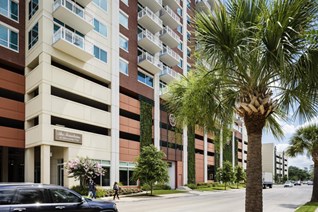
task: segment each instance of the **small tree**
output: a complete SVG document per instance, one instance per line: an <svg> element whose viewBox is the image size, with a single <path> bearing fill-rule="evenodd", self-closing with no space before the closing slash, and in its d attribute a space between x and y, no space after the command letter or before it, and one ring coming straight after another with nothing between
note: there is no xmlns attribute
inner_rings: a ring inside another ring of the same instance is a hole
<svg viewBox="0 0 318 212"><path fill-rule="evenodd" d="M168 171L168 165L166 161L162 161L165 155L162 151L158 151L153 145L148 145L150 146L144 146L141 151L140 156L137 157L136 162L136 166L133 175L133 179L137 181L138 179L142 182L147 184L150 186L151 194L152 196L153 192L153 186L156 182L160 183L164 183L168 182L169 178Z"/></svg>
<svg viewBox="0 0 318 212"><path fill-rule="evenodd" d="M227 187L227 183L232 182L233 182L234 176L234 172L233 172L231 163L229 161L225 161L223 165L223 168L218 168L217 175L218 176L216 176L218 180L224 182L225 186L225 191Z"/></svg>
<svg viewBox="0 0 318 212"><path fill-rule="evenodd" d="M235 176L235 182L237 185L237 189L238 187L240 182L244 180L245 180L245 173L242 167L238 165L238 166L235 167L235 174L234 172Z"/></svg>
<svg viewBox="0 0 318 212"><path fill-rule="evenodd" d="M75 179L80 181L80 186L84 186L88 181L88 179L93 179L97 177L98 176L104 175L105 171L100 164L92 160L87 157L86 158L82 157L81 157L68 161L65 165L65 169L68 171L69 177L74 177Z"/></svg>

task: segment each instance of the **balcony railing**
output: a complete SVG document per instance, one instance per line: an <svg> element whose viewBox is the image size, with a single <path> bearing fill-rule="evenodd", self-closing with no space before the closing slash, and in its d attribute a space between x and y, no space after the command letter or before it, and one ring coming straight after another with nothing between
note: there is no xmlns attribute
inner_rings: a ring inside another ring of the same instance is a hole
<svg viewBox="0 0 318 212"><path fill-rule="evenodd" d="M182 78L181 77L181 74L173 70L169 67L164 65L163 68L164 69L160 72L160 76L164 75L168 75L172 77L177 80L178 79Z"/></svg>
<svg viewBox="0 0 318 212"><path fill-rule="evenodd" d="M93 44L84 39L84 38L65 28L62 27L54 33L53 38L53 43L57 42L58 40L62 39L75 46L79 48L92 55L93 55Z"/></svg>
<svg viewBox="0 0 318 212"><path fill-rule="evenodd" d="M153 54L159 52L162 48L162 43L158 37L154 35L149 31L147 30L143 30L142 32L138 34L138 43L140 46ZM144 39L146 40L143 40Z"/></svg>
<svg viewBox="0 0 318 212"><path fill-rule="evenodd" d="M160 37L163 42L164 43L172 48L176 47L180 42L180 38L170 27L166 26L160 31Z"/></svg>
<svg viewBox="0 0 318 212"><path fill-rule="evenodd" d="M153 12L156 12L162 8L162 0L139 0L137 1L145 7L146 7L150 8Z"/></svg>
<svg viewBox="0 0 318 212"><path fill-rule="evenodd" d="M93 21L93 17L84 9L72 1L70 0L56 0L53 4L53 17L58 19L66 24L79 31L85 34L91 30L92 30L94 26Z"/></svg>
<svg viewBox="0 0 318 212"><path fill-rule="evenodd" d="M138 64L142 67L146 69L148 71L154 74L158 73L161 69L162 71L163 66L162 62L158 59L150 54L146 52L145 52L138 56ZM143 63L146 62L148 63Z"/></svg>
<svg viewBox="0 0 318 212"><path fill-rule="evenodd" d="M138 22L145 28L149 30L153 33L155 33L162 29L162 20L148 8L146 6L144 9L138 12ZM145 17L148 17L146 20Z"/></svg>

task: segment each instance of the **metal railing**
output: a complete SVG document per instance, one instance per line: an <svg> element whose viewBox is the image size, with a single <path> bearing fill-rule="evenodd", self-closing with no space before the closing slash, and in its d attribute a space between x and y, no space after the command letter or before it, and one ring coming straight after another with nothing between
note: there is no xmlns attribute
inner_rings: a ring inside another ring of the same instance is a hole
<svg viewBox="0 0 318 212"><path fill-rule="evenodd" d="M160 35L162 35L166 33L168 34L176 40L180 42L180 38L170 27L166 26L165 25L164 30L163 28L160 32Z"/></svg>
<svg viewBox="0 0 318 212"><path fill-rule="evenodd" d="M168 47L164 47L162 51L160 53L161 55L166 54L170 55L171 56L177 60L180 61L180 56L170 48Z"/></svg>
<svg viewBox="0 0 318 212"><path fill-rule="evenodd" d="M160 60L155 58L155 57L150 54L146 52L143 52L142 54L138 56L138 63L142 62L142 61L146 60L150 62L154 65L161 69L163 68L163 65L161 61L160 63Z"/></svg>
<svg viewBox="0 0 318 212"><path fill-rule="evenodd" d="M158 37L154 35L149 31L148 30L144 30L138 34L138 41L144 38L148 38L150 40L158 46L162 48L162 43Z"/></svg>
<svg viewBox="0 0 318 212"><path fill-rule="evenodd" d="M160 16L164 15L166 13L170 14L168 15L170 16L179 23L180 23L180 17L175 13L174 12L167 4L160 12Z"/></svg>
<svg viewBox="0 0 318 212"><path fill-rule="evenodd" d="M160 76L163 75L165 75L166 74L171 76L175 79L179 79L181 78L181 74L180 74L177 72L173 70L169 67L164 65L163 68L164 69L160 72Z"/></svg>
<svg viewBox="0 0 318 212"><path fill-rule="evenodd" d="M54 33L53 38L53 43L57 42L58 40L62 39L70 43L87 52L93 55L93 44L89 42L83 37L82 37L71 31L65 28L62 27Z"/></svg>
<svg viewBox="0 0 318 212"><path fill-rule="evenodd" d="M162 20L149 9L150 8L145 7L144 9L138 12L138 19L139 19L145 16L146 15L148 16L155 22L159 25L162 26Z"/></svg>
<svg viewBox="0 0 318 212"><path fill-rule="evenodd" d="M76 3L70 0L56 0L53 4L53 11L54 11L61 6L66 8L79 17L93 25L93 17L86 12L85 9L84 9L76 4Z"/></svg>

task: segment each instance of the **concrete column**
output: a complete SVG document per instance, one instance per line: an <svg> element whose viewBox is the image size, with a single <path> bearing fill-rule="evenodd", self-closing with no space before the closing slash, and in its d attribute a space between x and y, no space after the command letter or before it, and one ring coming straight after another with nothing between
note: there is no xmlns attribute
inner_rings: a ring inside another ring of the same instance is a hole
<svg viewBox="0 0 318 212"><path fill-rule="evenodd" d="M207 170L208 162L207 151L208 149L208 141L207 143L208 139L207 133L208 132L204 131L204 182L207 182L208 180L208 168Z"/></svg>
<svg viewBox="0 0 318 212"><path fill-rule="evenodd" d="M30 148L25 149L25 163L24 167L25 182L34 182L34 165L35 161L34 154L34 147Z"/></svg>
<svg viewBox="0 0 318 212"><path fill-rule="evenodd" d="M232 140L232 167L234 171L235 165L235 157L237 153L236 151L235 153L235 134L234 125L233 125Z"/></svg>
<svg viewBox="0 0 318 212"><path fill-rule="evenodd" d="M41 145L41 183L50 184L50 168L51 170L50 163L50 159L51 155L50 150L50 146L48 145Z"/></svg>
<svg viewBox="0 0 318 212"><path fill-rule="evenodd" d="M8 147L2 147L2 154L1 159L2 173L1 171L2 175L1 178L3 182L8 182Z"/></svg>
<svg viewBox="0 0 318 212"><path fill-rule="evenodd" d="M219 138L220 142L219 140L220 144L220 152L219 167L222 168L223 168L223 126L221 126L220 133L220 140Z"/></svg>
<svg viewBox="0 0 318 212"><path fill-rule="evenodd" d="M183 130L183 159L182 157L183 163L183 185L188 183L188 142L187 127L184 127Z"/></svg>
<svg viewBox="0 0 318 212"><path fill-rule="evenodd" d="M111 153L110 184L112 185L115 181L119 182L119 167L120 159L119 154L120 156L119 148L120 144L119 135L120 125L119 121L120 97L119 85L120 87L119 60L119 19L118 21L119 13L119 0L112 0L111 8L112 20L112 28L111 32L112 42L111 46L112 50L112 57L111 55L112 61L111 66L112 72L112 76L111 81L112 79L111 94L112 98L111 113L112 120L111 135L112 138Z"/></svg>
<svg viewBox="0 0 318 212"><path fill-rule="evenodd" d="M159 85L160 81L160 73L158 73L154 75L154 145L159 151L160 149L160 97L159 95L160 89Z"/></svg>

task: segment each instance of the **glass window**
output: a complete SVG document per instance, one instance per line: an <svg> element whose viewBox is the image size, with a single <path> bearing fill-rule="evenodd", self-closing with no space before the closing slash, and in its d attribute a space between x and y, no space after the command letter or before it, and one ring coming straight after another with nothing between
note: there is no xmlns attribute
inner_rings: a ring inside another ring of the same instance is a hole
<svg viewBox="0 0 318 212"><path fill-rule="evenodd" d="M120 48L124 49L124 50L128 51L128 39L124 38L126 37L120 36L119 41Z"/></svg>
<svg viewBox="0 0 318 212"><path fill-rule="evenodd" d="M138 81L151 87L153 87L153 77L150 76L146 74L139 71L138 72Z"/></svg>
<svg viewBox="0 0 318 212"><path fill-rule="evenodd" d="M121 12L119 14L119 21L120 25L121 25L128 29L128 17L125 13Z"/></svg>
<svg viewBox="0 0 318 212"><path fill-rule="evenodd" d="M106 11L107 11L107 0L93 0L93 1L97 6Z"/></svg>
<svg viewBox="0 0 318 212"><path fill-rule="evenodd" d="M0 14L1 14L11 19L18 21L19 15L18 16L19 8L18 3L14 2L16 1L8 0L0 0Z"/></svg>
<svg viewBox="0 0 318 212"><path fill-rule="evenodd" d="M18 33L11 30L2 25L0 25L0 45L7 48L17 51L18 51Z"/></svg>
<svg viewBox="0 0 318 212"><path fill-rule="evenodd" d="M107 36L107 27L96 19L94 17L94 30L98 32L104 36Z"/></svg>
<svg viewBox="0 0 318 212"><path fill-rule="evenodd" d="M183 49L183 43L181 41L178 45L178 49L182 51Z"/></svg>
<svg viewBox="0 0 318 212"><path fill-rule="evenodd" d="M52 200L53 203L73 203L80 202L82 201L81 197L78 196L68 190L64 189L56 188L57 189L52 188L54 189L50 189L50 193Z"/></svg>
<svg viewBox="0 0 318 212"><path fill-rule="evenodd" d="M35 45L38 40L38 24L37 22L29 32L28 35L28 49L30 49Z"/></svg>
<svg viewBox="0 0 318 212"><path fill-rule="evenodd" d="M31 19L33 15L37 12L38 8L38 0L30 0L29 3L28 7L29 11L28 10L29 14L28 18Z"/></svg>
<svg viewBox="0 0 318 212"><path fill-rule="evenodd" d="M24 189L22 190L18 190L17 198L16 202L13 203L16 204L29 204L40 203L44 203L45 201L44 199L42 190L38 189Z"/></svg>
<svg viewBox="0 0 318 212"><path fill-rule="evenodd" d="M180 61L178 65L180 68L183 68L183 60L181 58Z"/></svg>
<svg viewBox="0 0 318 212"><path fill-rule="evenodd" d="M120 176L119 175L120 179L120 183L122 183L122 185L126 186L137 185L137 182L132 180L133 172L134 171L129 168L120 168L120 174L119 172Z"/></svg>
<svg viewBox="0 0 318 212"><path fill-rule="evenodd" d="M100 60L107 63L107 52L101 49L96 46L94 46L94 56Z"/></svg>
<svg viewBox="0 0 318 212"><path fill-rule="evenodd" d="M6 205L10 204L14 195L14 192L16 191L12 190L0 190L0 205Z"/></svg>
<svg viewBox="0 0 318 212"><path fill-rule="evenodd" d="M177 14L182 17L182 8L178 8L177 10Z"/></svg>
<svg viewBox="0 0 318 212"><path fill-rule="evenodd" d="M181 25L178 25L177 30L180 34L182 34L182 30L183 30Z"/></svg>
<svg viewBox="0 0 318 212"><path fill-rule="evenodd" d="M128 75L128 62L125 61L121 59L119 61L119 69L121 73Z"/></svg>

